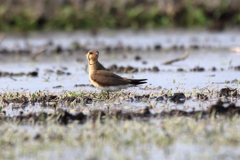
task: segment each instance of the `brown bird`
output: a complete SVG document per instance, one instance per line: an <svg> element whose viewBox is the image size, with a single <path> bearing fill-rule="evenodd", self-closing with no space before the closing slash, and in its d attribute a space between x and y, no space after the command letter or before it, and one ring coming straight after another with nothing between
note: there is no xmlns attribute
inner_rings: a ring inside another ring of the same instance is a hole
<svg viewBox="0 0 240 160"><path fill-rule="evenodd" d="M96 87L102 90L107 92L109 97L109 92L116 91L122 89L126 89L126 88L135 86L141 84L147 83L146 80L148 79L130 79L123 77L117 75L109 71L98 61L99 53L99 52L95 50L90 50L86 55L87 60L88 58L88 66L89 78L92 84Z"/></svg>

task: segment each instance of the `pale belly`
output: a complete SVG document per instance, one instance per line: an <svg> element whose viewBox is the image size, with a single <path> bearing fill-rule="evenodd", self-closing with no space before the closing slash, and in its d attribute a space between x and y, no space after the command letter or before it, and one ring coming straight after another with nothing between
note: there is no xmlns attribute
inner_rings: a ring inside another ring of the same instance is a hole
<svg viewBox="0 0 240 160"><path fill-rule="evenodd" d="M124 85L114 86L104 86L100 85L94 81L89 77L90 80L94 87L101 89L101 90L110 92L117 91L123 89L125 89L129 87L130 87L134 86L129 84L128 85Z"/></svg>

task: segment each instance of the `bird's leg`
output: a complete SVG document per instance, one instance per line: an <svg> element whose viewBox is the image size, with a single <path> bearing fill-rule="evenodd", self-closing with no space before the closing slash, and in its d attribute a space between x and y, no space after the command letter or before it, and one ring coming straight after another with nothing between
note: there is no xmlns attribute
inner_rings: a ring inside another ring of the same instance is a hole
<svg viewBox="0 0 240 160"><path fill-rule="evenodd" d="M109 95L109 91L107 91L107 98L110 99Z"/></svg>

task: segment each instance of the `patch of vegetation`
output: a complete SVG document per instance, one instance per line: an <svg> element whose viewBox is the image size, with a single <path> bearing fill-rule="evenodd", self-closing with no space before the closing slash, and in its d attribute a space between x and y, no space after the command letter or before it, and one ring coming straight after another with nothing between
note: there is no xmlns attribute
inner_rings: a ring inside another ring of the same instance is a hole
<svg viewBox="0 0 240 160"><path fill-rule="evenodd" d="M122 121L108 120L104 123L98 121L79 126L75 122L67 126L63 126L54 124L31 126L26 127L12 123L2 123L0 129L0 146L3 150L0 150L3 159L49 159L50 157L56 159L65 159L69 154L72 157L80 157L83 159L108 159L134 159L138 156L138 159L153 159L153 157L163 158L171 156L181 159L189 158L192 159L199 157L206 159L208 158L212 159L217 157L221 159L222 156L239 157L237 149L240 144L240 134L237 130L240 124L239 116L232 119L219 118L216 120L212 119L202 120L197 120L190 118L175 118L162 119L154 122L132 121ZM179 148L178 146L185 146Z"/></svg>
<svg viewBox="0 0 240 160"><path fill-rule="evenodd" d="M119 28L131 28L138 29L142 28L173 27L177 26L186 27L209 27L215 29L221 29L227 26L236 26L240 24L240 1L232 1L218 0L213 3L208 1L194 0L183 0L177 1L159 0L149 1L145 0L140 3L136 0L130 1L96 1L92 0L84 1L70 1L66 0L60 1L41 1L37 2L31 1L23 0L16 3L13 1L0 1L0 31L10 31L14 30L17 31L40 30L65 30L69 31L79 29L87 29L110 28L118 29Z"/></svg>

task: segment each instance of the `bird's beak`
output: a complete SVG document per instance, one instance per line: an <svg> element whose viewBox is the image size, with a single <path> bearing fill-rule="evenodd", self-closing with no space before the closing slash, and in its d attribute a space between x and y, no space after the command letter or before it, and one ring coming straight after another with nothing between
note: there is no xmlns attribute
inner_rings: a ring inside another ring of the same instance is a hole
<svg viewBox="0 0 240 160"><path fill-rule="evenodd" d="M87 53L86 56L86 57L88 60L89 62L89 55L91 54Z"/></svg>

